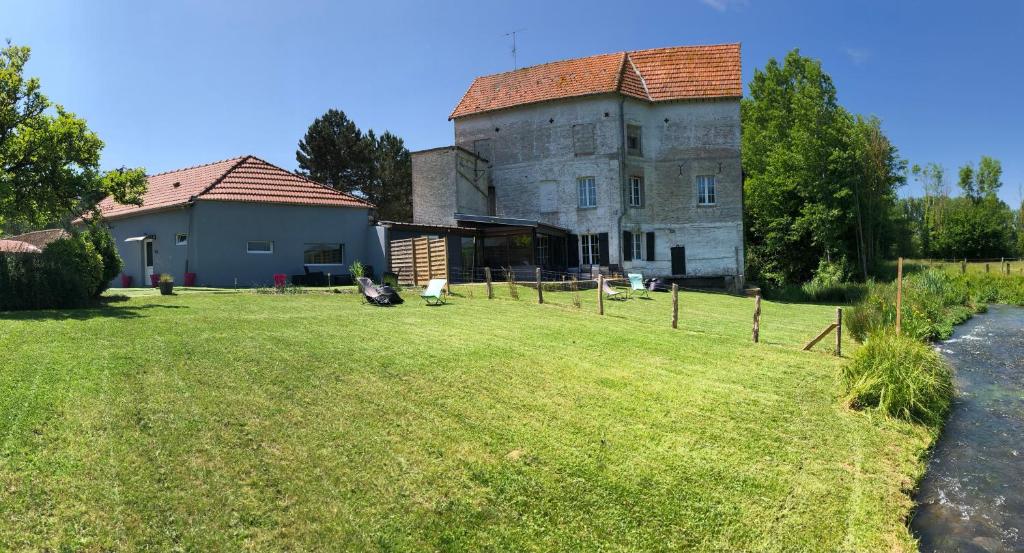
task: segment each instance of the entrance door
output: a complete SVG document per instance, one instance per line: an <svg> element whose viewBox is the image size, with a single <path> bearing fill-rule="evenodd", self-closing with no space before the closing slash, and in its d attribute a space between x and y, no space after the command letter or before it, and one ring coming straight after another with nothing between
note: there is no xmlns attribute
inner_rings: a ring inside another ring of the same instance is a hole
<svg viewBox="0 0 1024 553"><path fill-rule="evenodd" d="M151 280L151 277L154 273L154 258L153 239L145 239L143 247L144 281L141 286L147 286Z"/></svg>
<svg viewBox="0 0 1024 553"><path fill-rule="evenodd" d="M671 270L673 275L686 275L686 270L685 247L681 246L671 247Z"/></svg>

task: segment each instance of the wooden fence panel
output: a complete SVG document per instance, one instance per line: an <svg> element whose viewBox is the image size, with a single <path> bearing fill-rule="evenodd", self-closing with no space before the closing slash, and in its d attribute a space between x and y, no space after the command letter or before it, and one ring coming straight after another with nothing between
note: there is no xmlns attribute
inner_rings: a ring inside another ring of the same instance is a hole
<svg viewBox="0 0 1024 553"><path fill-rule="evenodd" d="M431 278L442 278L449 279L448 269L447 238L430 239L423 237L398 240L391 240L390 245L390 271L398 275L399 284L405 286L425 286Z"/></svg>

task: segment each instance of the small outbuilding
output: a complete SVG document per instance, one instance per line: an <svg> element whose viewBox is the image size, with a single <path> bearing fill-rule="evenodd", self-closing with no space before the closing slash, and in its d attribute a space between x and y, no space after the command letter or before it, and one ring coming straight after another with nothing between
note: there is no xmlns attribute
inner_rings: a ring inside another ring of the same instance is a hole
<svg viewBox="0 0 1024 553"><path fill-rule="evenodd" d="M150 176L141 206L117 204L111 197L100 202L100 211L115 239L124 264L124 275L131 278L133 286L148 286L155 275L169 273L178 283L220 287L272 285L276 274L299 275L309 273L348 274L348 265L356 259L372 267L383 268L384 250L370 221L374 206L363 199L327 187L250 155Z"/></svg>

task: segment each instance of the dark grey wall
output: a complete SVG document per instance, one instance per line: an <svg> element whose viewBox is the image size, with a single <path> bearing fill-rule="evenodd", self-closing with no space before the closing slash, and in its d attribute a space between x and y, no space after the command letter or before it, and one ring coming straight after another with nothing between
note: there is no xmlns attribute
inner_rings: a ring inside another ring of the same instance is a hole
<svg viewBox="0 0 1024 553"><path fill-rule="evenodd" d="M144 235L154 235L154 270L155 274L168 273L174 276L176 282L183 282L186 257L192 255L193 242L190 237L188 246L175 246L175 234L188 232L188 210L183 208L159 212L112 220L108 224L124 263L123 273L133 277L133 286L145 286L142 259L143 242L124 242L126 238ZM115 278L111 286L120 286L120 278Z"/></svg>
<svg viewBox="0 0 1024 553"><path fill-rule="evenodd" d="M303 250L306 243L341 243L346 246L342 265L326 266L320 270L337 274L348 272L347 266L353 261L368 259L367 248L371 243L368 209L262 204L236 202L198 201L193 209L193 232L196 248L192 263L199 285L232 286L237 278L238 286L272 285L274 273L299 274L304 272ZM250 254L246 252L246 242L252 240L269 240L274 242L274 251L270 254Z"/></svg>
<svg viewBox="0 0 1024 553"><path fill-rule="evenodd" d="M342 264L325 266L321 270L338 274L347 273L349 264L357 259L372 267L378 276L384 267L384 252L376 229L368 224L369 209L264 204L239 202L199 201L191 208L141 215L111 221L110 226L125 264L125 273L132 275L136 286L143 282L142 245L138 242L123 242L126 237L154 234L155 272L172 274L178 284L184 281L186 254L190 271L197 274L196 285L222 287L233 286L237 280L238 286L272 285L274 273L299 274L304 272L303 246L308 243L341 243L346 246ZM251 240L274 241L274 251L270 254L248 254L245 243ZM175 246L175 233L189 232L188 246Z"/></svg>

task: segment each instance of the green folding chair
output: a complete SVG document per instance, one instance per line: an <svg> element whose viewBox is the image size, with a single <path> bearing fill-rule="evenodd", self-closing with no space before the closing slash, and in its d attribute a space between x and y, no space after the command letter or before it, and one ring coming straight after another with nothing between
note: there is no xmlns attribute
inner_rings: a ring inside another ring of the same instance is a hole
<svg viewBox="0 0 1024 553"><path fill-rule="evenodd" d="M644 297L649 299L649 294L647 289L643 283L643 279L641 274L627 274L630 284L630 289L631 293L639 292L640 296Z"/></svg>
<svg viewBox="0 0 1024 553"><path fill-rule="evenodd" d="M431 279L428 283L426 290L420 296L430 305L439 305L445 303L444 291L444 287L447 283L447 279Z"/></svg>

